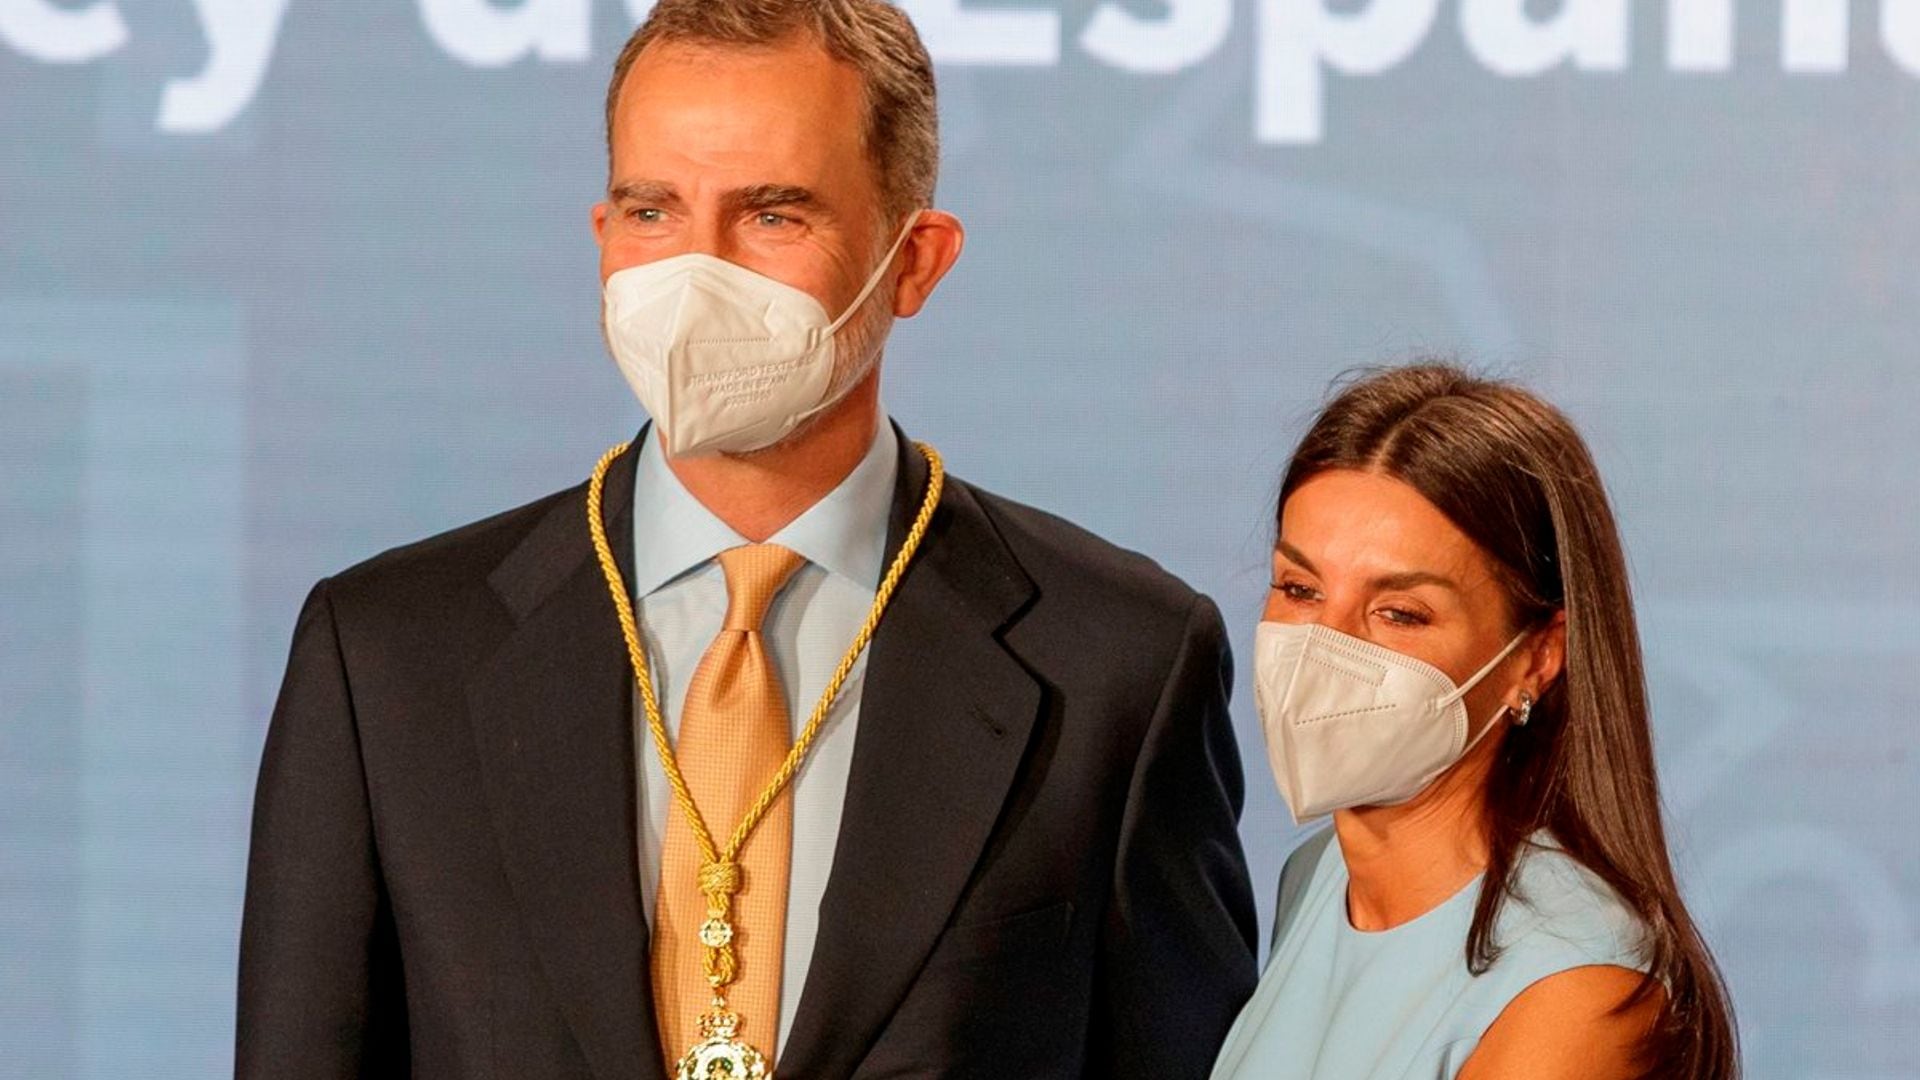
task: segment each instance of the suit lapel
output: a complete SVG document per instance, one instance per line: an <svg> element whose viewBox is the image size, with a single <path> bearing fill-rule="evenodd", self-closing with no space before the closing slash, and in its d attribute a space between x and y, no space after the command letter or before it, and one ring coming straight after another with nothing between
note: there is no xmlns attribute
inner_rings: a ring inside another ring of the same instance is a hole
<svg viewBox="0 0 1920 1080"><path fill-rule="evenodd" d="M498 651L482 665L468 687L472 724L506 873L543 970L591 1067L604 1078L661 1077L661 1053L653 1017L636 859L630 667L601 571L591 552L583 488L564 497L488 579L518 623ZM627 453L611 469L604 489L608 534L623 569L629 576L633 453Z"/></svg>
<svg viewBox="0 0 1920 1080"><path fill-rule="evenodd" d="M876 633L864 678L858 732L837 846L805 987L779 1072L791 1076L851 1075L883 1028L946 924L985 846L1025 751L1042 698L1037 682L1005 649L997 636L1033 596L1033 587L964 485L949 483L931 527ZM922 456L903 438L903 459L888 546L891 561L922 498L928 470Z"/></svg>

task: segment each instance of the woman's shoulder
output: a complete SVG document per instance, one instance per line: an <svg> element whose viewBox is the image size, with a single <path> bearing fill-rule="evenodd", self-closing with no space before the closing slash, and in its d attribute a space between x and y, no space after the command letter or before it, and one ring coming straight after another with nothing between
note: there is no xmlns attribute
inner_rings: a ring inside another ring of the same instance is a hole
<svg viewBox="0 0 1920 1080"><path fill-rule="evenodd" d="M1515 951L1549 963L1610 965L1646 971L1645 928L1641 919L1603 878L1564 850L1553 838L1543 833L1531 838L1517 859L1512 892L1497 923L1493 940L1503 955Z"/></svg>
<svg viewBox="0 0 1920 1080"><path fill-rule="evenodd" d="M1503 907L1494 937L1499 950L1488 974L1490 995L1474 1032L1451 1048L1465 1061L1459 1077L1527 1075L1600 1077L1633 1075L1636 1048L1661 1007L1660 995L1642 993L1648 961L1644 923L1605 880L1545 835L1537 835L1524 848L1515 866L1514 893Z"/></svg>

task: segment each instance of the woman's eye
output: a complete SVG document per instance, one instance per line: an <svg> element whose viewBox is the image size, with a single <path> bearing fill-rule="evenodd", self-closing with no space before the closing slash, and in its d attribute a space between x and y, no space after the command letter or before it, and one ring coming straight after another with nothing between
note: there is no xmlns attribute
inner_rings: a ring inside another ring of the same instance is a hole
<svg viewBox="0 0 1920 1080"><path fill-rule="evenodd" d="M1379 614L1389 622L1398 626L1417 626L1426 625L1429 621L1425 614L1402 608L1387 607L1380 609Z"/></svg>
<svg viewBox="0 0 1920 1080"><path fill-rule="evenodd" d="M1301 603L1306 603L1318 599L1318 593L1309 587L1296 582L1282 582L1274 584L1274 588L1290 601Z"/></svg>

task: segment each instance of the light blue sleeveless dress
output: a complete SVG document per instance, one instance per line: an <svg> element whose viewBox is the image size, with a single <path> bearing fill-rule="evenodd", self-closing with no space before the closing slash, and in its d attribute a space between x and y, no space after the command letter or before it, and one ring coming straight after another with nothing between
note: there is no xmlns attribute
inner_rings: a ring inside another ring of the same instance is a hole
<svg viewBox="0 0 1920 1080"><path fill-rule="evenodd" d="M1504 949L1489 970L1476 978L1466 969L1465 946L1481 882L1479 877L1434 909L1405 924L1378 933L1353 930L1346 911L1347 868L1330 825L1303 844L1287 861L1274 950L1258 988L1231 1030L1211 1076L1216 1080L1452 1080L1507 1003L1541 978L1584 965L1614 965L1644 972L1641 924L1605 883L1540 836L1520 862L1520 900L1508 899L1496 924L1495 941Z"/></svg>

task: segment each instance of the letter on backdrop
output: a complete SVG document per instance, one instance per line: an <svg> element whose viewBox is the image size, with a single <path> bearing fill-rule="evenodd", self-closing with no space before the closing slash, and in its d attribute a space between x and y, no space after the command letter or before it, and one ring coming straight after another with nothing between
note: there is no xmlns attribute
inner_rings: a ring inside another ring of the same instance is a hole
<svg viewBox="0 0 1920 1080"><path fill-rule="evenodd" d="M1628 0L1566 0L1552 17L1537 21L1528 15L1526 0L1462 0L1460 14L1462 37L1472 53L1491 71L1510 78L1536 75L1566 61L1583 70L1618 70L1626 66L1629 30Z"/></svg>
<svg viewBox="0 0 1920 1080"><path fill-rule="evenodd" d="M1161 6L1167 9L1163 18L1144 19L1110 0L1099 6L1079 38L1081 46L1092 56L1120 70L1143 74L1168 74L1202 62L1224 45L1234 21L1232 0L1166 0Z"/></svg>
<svg viewBox="0 0 1920 1080"><path fill-rule="evenodd" d="M1850 22L1848 0L1785 0L1782 12L1782 67L1788 72L1818 74L1843 72L1847 69Z"/></svg>
<svg viewBox="0 0 1920 1080"><path fill-rule="evenodd" d="M960 0L900 0L900 5L914 21L934 61L963 64L1048 66L1058 63L1060 54L1060 19L1057 12L1037 10L965 11Z"/></svg>
<svg viewBox="0 0 1920 1080"><path fill-rule="evenodd" d="M1349 75L1376 75L1404 61L1424 40L1435 17L1438 0L1373 0L1362 9L1346 15L1329 10L1324 0L1260 0L1258 32L1255 117L1257 137L1264 142L1297 144L1319 142L1324 130L1324 70L1330 69Z"/></svg>
<svg viewBox="0 0 1920 1080"><path fill-rule="evenodd" d="M506 66L530 54L552 61L580 61L588 58L591 50L590 0L525 0L514 7L500 7L486 0L420 0L420 14L430 36L452 55L473 67L488 68Z"/></svg>
<svg viewBox="0 0 1920 1080"><path fill-rule="evenodd" d="M118 9L110 0L101 0L83 7L57 7L44 0L0 0L0 38L25 56L44 63L84 63L115 52L127 43L130 34Z"/></svg>
<svg viewBox="0 0 1920 1080"><path fill-rule="evenodd" d="M288 0L193 0L208 46L206 65L198 75L169 80L163 91L158 122L159 131L178 133L205 133L222 129L249 106L258 90L273 55Z"/></svg>

